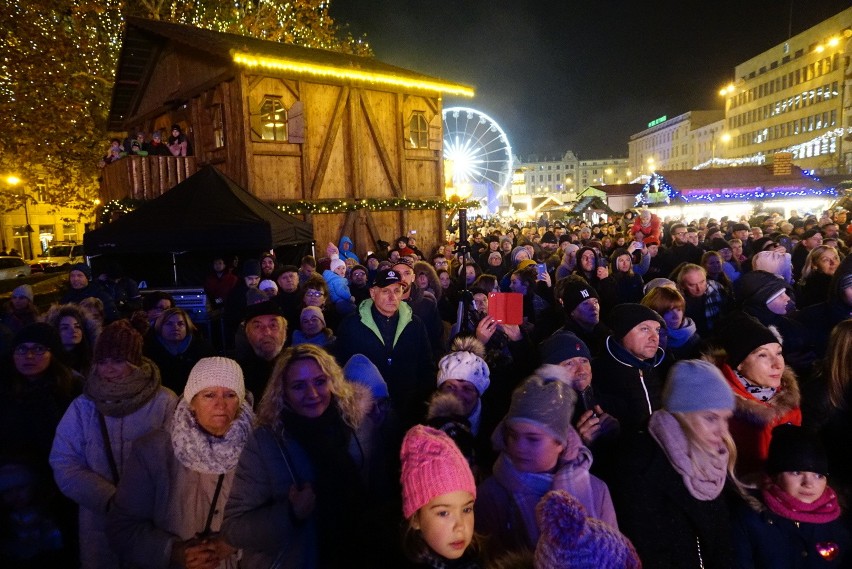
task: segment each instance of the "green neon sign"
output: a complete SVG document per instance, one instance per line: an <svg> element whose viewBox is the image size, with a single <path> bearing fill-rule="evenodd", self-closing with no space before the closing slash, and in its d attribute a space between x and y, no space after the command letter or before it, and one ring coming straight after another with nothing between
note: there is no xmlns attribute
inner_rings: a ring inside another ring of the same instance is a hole
<svg viewBox="0 0 852 569"><path fill-rule="evenodd" d="M668 119L666 115L664 115L648 123L648 128L655 126L664 122Z"/></svg>

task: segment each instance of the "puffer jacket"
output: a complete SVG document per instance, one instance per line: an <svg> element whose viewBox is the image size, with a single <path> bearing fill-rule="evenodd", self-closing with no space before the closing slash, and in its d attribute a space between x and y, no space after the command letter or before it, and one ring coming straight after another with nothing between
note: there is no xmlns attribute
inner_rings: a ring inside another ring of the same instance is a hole
<svg viewBox="0 0 852 569"><path fill-rule="evenodd" d="M111 472L95 403L84 394L74 400L58 425L50 456L50 462L58 486L64 494L79 504L79 525L82 568L87 569L99 568L112 569L119 566L119 559L109 546L106 534L107 513L116 491L116 485ZM161 386L153 397L139 409L123 417L104 417L113 455L120 477L128 462L133 441L153 430L168 425L177 404L177 396L170 390ZM142 369L155 374L156 367L146 359Z"/></svg>

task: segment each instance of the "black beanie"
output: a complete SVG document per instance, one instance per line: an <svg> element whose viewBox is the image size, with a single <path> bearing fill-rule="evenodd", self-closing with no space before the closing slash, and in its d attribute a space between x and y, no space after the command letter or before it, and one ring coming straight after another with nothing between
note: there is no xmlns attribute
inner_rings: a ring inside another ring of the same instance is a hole
<svg viewBox="0 0 852 569"><path fill-rule="evenodd" d="M748 356L751 352L764 345L772 343L781 343L780 339L768 328L754 318L742 311L738 311L730 314L719 321L713 331L714 343L724 348L727 354L727 364L735 370Z"/></svg>
<svg viewBox="0 0 852 569"><path fill-rule="evenodd" d="M563 307L566 313L569 314L574 311L578 305L590 298L599 299L599 293L581 277L577 276L570 276L557 283L561 293L559 297L562 301Z"/></svg>
<svg viewBox="0 0 852 569"><path fill-rule="evenodd" d="M763 270L753 270L742 275L734 284L734 290L736 301L744 305L764 306L777 295L788 289L788 285L782 278Z"/></svg>
<svg viewBox="0 0 852 569"><path fill-rule="evenodd" d="M35 322L27 325L20 329L14 337L12 343L13 348L25 343L35 343L40 344L51 350L55 356L60 356L63 352L61 341L57 330L47 323L41 322Z"/></svg>
<svg viewBox="0 0 852 569"><path fill-rule="evenodd" d="M718 252L724 249L731 249L730 245L724 238L713 238L710 244L710 250Z"/></svg>
<svg viewBox="0 0 852 569"><path fill-rule="evenodd" d="M615 306L611 311L608 319L610 327L612 331L612 336L619 342L636 326L645 321L654 321L659 323L663 329L667 327L662 317L656 312L650 308L640 304L634 303L624 303Z"/></svg>
<svg viewBox="0 0 852 569"><path fill-rule="evenodd" d="M789 424L784 424L775 427L772 431L766 466L767 473L773 476L782 472L812 472L828 476L828 463L825 449L819 437L805 428Z"/></svg>

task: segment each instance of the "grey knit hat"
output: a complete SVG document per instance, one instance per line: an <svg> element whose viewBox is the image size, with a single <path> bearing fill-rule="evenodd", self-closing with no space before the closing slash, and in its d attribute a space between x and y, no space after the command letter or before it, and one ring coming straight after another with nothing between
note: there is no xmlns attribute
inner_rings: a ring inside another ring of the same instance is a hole
<svg viewBox="0 0 852 569"><path fill-rule="evenodd" d="M668 411L685 413L690 412L724 409L733 410L735 403L733 392L718 367L709 362L702 360L695 359L678 361L671 367L662 395L662 407Z"/></svg>
<svg viewBox="0 0 852 569"><path fill-rule="evenodd" d="M528 423L542 428L561 444L566 444L571 426L571 419L576 401L576 393L568 386L558 381L542 379L538 376L531 376L513 392L509 411L492 435L492 442L497 450L502 450L505 445L504 432L506 424L519 423Z"/></svg>

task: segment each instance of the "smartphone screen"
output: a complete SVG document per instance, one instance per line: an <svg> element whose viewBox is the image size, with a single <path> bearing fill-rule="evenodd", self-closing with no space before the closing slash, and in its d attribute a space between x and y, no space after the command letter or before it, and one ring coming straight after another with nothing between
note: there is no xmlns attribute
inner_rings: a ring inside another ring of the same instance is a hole
<svg viewBox="0 0 852 569"><path fill-rule="evenodd" d="M537 268L537 276L539 279L543 278L543 275L547 273L547 269L546 264L542 263L536 264Z"/></svg>

